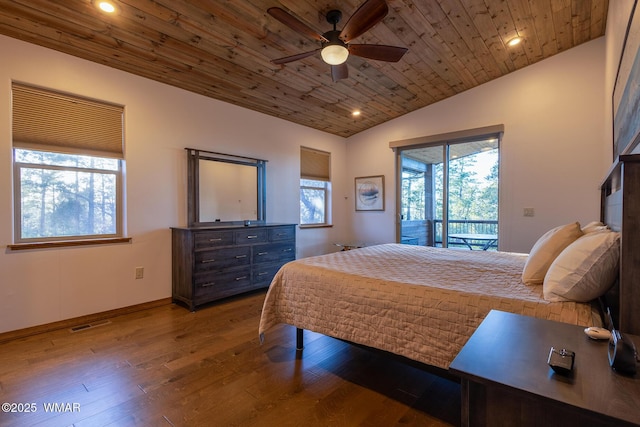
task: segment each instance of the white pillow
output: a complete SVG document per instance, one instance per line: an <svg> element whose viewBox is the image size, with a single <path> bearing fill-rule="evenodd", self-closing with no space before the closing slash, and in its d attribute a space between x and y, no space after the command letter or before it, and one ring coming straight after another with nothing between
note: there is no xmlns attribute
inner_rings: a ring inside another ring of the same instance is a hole
<svg viewBox="0 0 640 427"><path fill-rule="evenodd" d="M584 235L566 248L551 265L545 277L543 287L544 298L549 301L567 301L588 302L604 294L613 285L619 270L619 245L620 237L618 232L596 232Z"/></svg>
<svg viewBox="0 0 640 427"><path fill-rule="evenodd" d="M526 284L542 284L548 269L557 256L570 244L583 235L579 222L556 227L548 231L538 239L531 250L524 267L522 277L522 281Z"/></svg>
<svg viewBox="0 0 640 427"><path fill-rule="evenodd" d="M601 222L597 221L593 221L582 227L582 231L585 235L586 234L594 232L606 231L610 231L609 227Z"/></svg>

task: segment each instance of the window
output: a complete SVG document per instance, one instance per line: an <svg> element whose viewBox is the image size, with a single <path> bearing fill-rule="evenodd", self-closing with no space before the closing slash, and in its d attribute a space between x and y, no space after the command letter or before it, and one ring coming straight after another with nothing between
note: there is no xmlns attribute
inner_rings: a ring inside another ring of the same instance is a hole
<svg viewBox="0 0 640 427"><path fill-rule="evenodd" d="M12 84L13 106L14 193L15 227L14 239L16 243L34 243L63 240L84 240L119 237L123 236L123 203L122 190L123 170L122 127L123 108L94 101L18 84Z"/></svg>
<svg viewBox="0 0 640 427"><path fill-rule="evenodd" d="M18 213L17 231L19 236L16 241L42 240L55 238L104 237L118 237L118 221L120 161L113 159L20 149L15 148L14 164L17 178L16 200L20 200L20 204L16 206Z"/></svg>
<svg viewBox="0 0 640 427"><path fill-rule="evenodd" d="M330 193L331 189L330 174L330 153L301 147L301 167L300 190L300 224L303 226L313 226L326 225L330 224Z"/></svg>
<svg viewBox="0 0 640 427"><path fill-rule="evenodd" d="M328 181L312 180L301 179L300 187L301 209L300 221L301 225L322 225L327 224L326 215L326 209L328 198Z"/></svg>

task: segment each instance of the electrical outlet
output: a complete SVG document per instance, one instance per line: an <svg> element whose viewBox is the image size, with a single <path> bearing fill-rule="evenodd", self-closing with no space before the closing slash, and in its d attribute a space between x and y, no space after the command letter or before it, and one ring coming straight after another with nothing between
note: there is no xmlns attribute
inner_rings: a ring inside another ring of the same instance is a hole
<svg viewBox="0 0 640 427"><path fill-rule="evenodd" d="M136 267L135 272L135 279L143 279L144 275L144 267Z"/></svg>
<svg viewBox="0 0 640 427"><path fill-rule="evenodd" d="M534 217L535 212L533 207L525 207L523 210L523 216L528 217Z"/></svg>

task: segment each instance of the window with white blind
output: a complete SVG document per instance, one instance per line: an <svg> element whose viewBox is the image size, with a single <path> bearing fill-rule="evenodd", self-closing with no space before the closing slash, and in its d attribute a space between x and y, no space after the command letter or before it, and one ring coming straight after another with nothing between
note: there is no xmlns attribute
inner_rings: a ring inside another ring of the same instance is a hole
<svg viewBox="0 0 640 427"><path fill-rule="evenodd" d="M330 153L305 147L301 147L300 158L301 162L300 187L300 226L324 226L330 224L330 193L331 189L330 170Z"/></svg>
<svg viewBox="0 0 640 427"><path fill-rule="evenodd" d="M66 240L85 240L123 237L123 107L26 85L12 83L12 129L14 177L15 243L33 243Z"/></svg>

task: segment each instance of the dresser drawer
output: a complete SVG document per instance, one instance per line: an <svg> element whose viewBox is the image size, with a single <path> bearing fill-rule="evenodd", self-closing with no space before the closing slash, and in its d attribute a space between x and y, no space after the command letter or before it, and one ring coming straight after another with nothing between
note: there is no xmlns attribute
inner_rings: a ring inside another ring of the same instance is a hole
<svg viewBox="0 0 640 427"><path fill-rule="evenodd" d="M295 259L295 243L291 242L279 243L263 245L256 245L253 249L253 264L276 262L284 262Z"/></svg>
<svg viewBox="0 0 640 427"><path fill-rule="evenodd" d="M295 237L295 227L275 227L269 229L269 240L273 242L287 240L293 240Z"/></svg>
<svg viewBox="0 0 640 427"><path fill-rule="evenodd" d="M194 298L197 304L209 301L213 298L217 299L237 294L253 289L251 277L251 271L248 267L231 272L211 272L204 274L196 274L195 281Z"/></svg>
<svg viewBox="0 0 640 427"><path fill-rule="evenodd" d="M211 250L206 251L196 252L195 257L195 270L196 272L216 270L247 265L251 263L251 246L239 246L237 247L230 247Z"/></svg>
<svg viewBox="0 0 640 427"><path fill-rule="evenodd" d="M234 243L234 235L233 231L208 231L204 232L200 232L194 233L194 242L195 250L199 250L204 249L211 247L231 245Z"/></svg>
<svg viewBox="0 0 640 427"><path fill-rule="evenodd" d="M282 265L282 263L277 263L275 264L264 264L258 265L253 267L252 275L253 274L252 279L255 285L259 287L265 287L269 286L273 278L278 271Z"/></svg>
<svg viewBox="0 0 640 427"><path fill-rule="evenodd" d="M235 231L235 244L239 245L248 244L252 244L264 242L268 242L268 233L266 229L262 228L248 228L244 229Z"/></svg>

